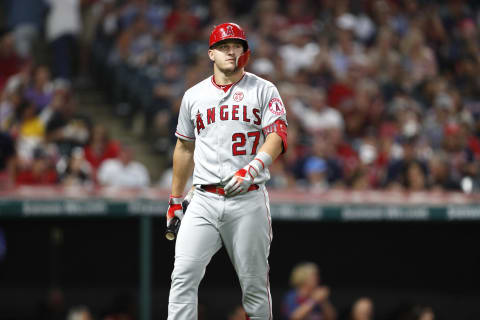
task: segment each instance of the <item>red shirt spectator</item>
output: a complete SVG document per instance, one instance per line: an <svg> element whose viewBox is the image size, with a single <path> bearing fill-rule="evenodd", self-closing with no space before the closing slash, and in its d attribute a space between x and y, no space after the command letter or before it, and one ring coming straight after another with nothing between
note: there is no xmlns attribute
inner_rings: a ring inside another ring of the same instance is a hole
<svg viewBox="0 0 480 320"><path fill-rule="evenodd" d="M9 32L0 38L0 90L1 92L6 83L9 77L19 72L22 64L22 60L16 53L14 47L14 42L13 37Z"/></svg>
<svg viewBox="0 0 480 320"><path fill-rule="evenodd" d="M45 172L39 173L30 169L20 172L16 179L17 185L48 185L55 184L57 180L57 175L55 171L51 169Z"/></svg>
<svg viewBox="0 0 480 320"><path fill-rule="evenodd" d="M86 145L84 149L85 153L85 158L90 164L94 172L98 169L104 160L118 157L121 148L118 142L110 140L109 135L106 128L103 125L99 124L93 128L90 142Z"/></svg>
<svg viewBox="0 0 480 320"><path fill-rule="evenodd" d="M30 168L21 171L17 176L16 181L17 185L48 185L55 184L58 179L55 169L49 166L49 160L47 156L44 151L40 149L36 149L34 152L34 159L32 164Z"/></svg>
<svg viewBox="0 0 480 320"><path fill-rule="evenodd" d="M94 151L93 145L87 145L85 148L85 157L94 169L98 169L102 162L107 159L115 158L119 155L120 147L118 143L113 141L109 141L105 147L98 153Z"/></svg>
<svg viewBox="0 0 480 320"><path fill-rule="evenodd" d="M174 33L178 42L184 43L192 40L196 38L199 25L199 19L195 15L190 12L190 8L188 6L187 1L180 1L182 0L176 2L175 7L168 16L166 20L166 30Z"/></svg>

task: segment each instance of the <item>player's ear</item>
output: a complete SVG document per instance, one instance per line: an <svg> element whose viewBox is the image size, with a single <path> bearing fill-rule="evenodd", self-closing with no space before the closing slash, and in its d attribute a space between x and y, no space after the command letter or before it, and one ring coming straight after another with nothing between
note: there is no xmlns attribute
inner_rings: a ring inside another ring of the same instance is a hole
<svg viewBox="0 0 480 320"><path fill-rule="evenodd" d="M214 54L213 50L209 49L208 51L208 55L211 61L213 62L215 61L214 58Z"/></svg>

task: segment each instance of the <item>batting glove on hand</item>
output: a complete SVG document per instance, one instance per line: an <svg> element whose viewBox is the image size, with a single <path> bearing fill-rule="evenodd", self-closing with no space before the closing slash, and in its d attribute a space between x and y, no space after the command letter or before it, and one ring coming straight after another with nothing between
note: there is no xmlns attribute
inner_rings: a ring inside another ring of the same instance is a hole
<svg viewBox="0 0 480 320"><path fill-rule="evenodd" d="M169 201L169 205L166 217L167 217L167 226L168 228L170 222L174 217L178 217L181 221L187 208L192 199L194 194L195 188L192 187L187 194L183 200L182 202L182 196L170 196Z"/></svg>
<svg viewBox="0 0 480 320"><path fill-rule="evenodd" d="M270 155L264 152L260 152L248 165L229 176L223 179L222 182L227 183L224 189L226 196L233 196L246 193L251 185L253 184L254 180L266 167L272 163L272 159Z"/></svg>
<svg viewBox="0 0 480 320"><path fill-rule="evenodd" d="M166 215L167 221L167 227L169 226L171 222L174 217L178 217L181 221L182 217L183 219L184 213L182 205L182 197L180 196L170 196L169 201L169 205L168 210Z"/></svg>

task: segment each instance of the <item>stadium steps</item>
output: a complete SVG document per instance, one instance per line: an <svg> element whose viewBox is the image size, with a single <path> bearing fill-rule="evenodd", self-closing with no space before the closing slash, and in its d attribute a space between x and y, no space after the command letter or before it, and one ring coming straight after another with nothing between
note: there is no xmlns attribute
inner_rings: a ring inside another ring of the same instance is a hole
<svg viewBox="0 0 480 320"><path fill-rule="evenodd" d="M95 89L82 89L77 91L79 102L79 113L88 115L94 123L102 123L108 128L112 138L126 144L131 145L135 153L135 159L145 165L149 171L152 184L156 184L162 172L165 165L164 157L154 152L152 147L143 134L143 117L139 115L134 118L132 127L128 130L124 119L114 114L113 107L109 105L102 91Z"/></svg>

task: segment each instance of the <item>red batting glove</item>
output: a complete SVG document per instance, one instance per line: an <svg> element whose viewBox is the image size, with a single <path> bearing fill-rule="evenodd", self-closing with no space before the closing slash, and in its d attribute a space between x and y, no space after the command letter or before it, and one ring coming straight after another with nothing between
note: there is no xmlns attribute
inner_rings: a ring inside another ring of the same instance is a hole
<svg viewBox="0 0 480 320"><path fill-rule="evenodd" d="M227 183L225 187L224 186L225 195L229 196L233 196L246 193L251 185L253 184L254 180L266 167L272 163L272 159L270 155L265 152L259 152L255 158L247 165L233 174L222 179L222 183Z"/></svg>
<svg viewBox="0 0 480 320"><path fill-rule="evenodd" d="M247 192L249 188L252 184L256 175L254 176L248 172L248 166L239 170L232 175L224 179L223 181L228 181L227 185L224 188L225 194L228 196L234 196L238 194L242 194Z"/></svg>
<svg viewBox="0 0 480 320"><path fill-rule="evenodd" d="M169 201L169 205L168 210L166 215L167 223L167 227L168 227L174 217L178 217L180 220L182 219L184 214L182 204L182 196L170 196Z"/></svg>

